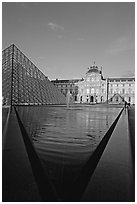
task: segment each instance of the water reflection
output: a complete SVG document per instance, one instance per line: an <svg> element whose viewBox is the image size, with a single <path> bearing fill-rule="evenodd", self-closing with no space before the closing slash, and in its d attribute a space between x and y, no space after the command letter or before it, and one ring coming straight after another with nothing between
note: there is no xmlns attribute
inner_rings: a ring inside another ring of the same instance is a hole
<svg viewBox="0 0 137 204"><path fill-rule="evenodd" d="M91 155L98 145L112 123L118 114L120 110L119 108L109 108L97 107L93 106L89 107L73 108L67 109L64 107L29 107L17 107L17 110L29 136L31 139L41 161L44 169L48 172L48 177L53 183L56 189L59 196L65 199L69 190L77 178L80 174L82 168Z"/></svg>

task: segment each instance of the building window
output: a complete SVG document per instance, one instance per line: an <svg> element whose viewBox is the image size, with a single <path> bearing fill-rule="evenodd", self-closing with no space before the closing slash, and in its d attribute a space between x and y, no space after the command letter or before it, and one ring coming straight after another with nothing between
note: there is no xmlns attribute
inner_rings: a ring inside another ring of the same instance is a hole
<svg viewBox="0 0 137 204"><path fill-rule="evenodd" d="M116 92L117 93L119 93L119 89L117 87Z"/></svg>
<svg viewBox="0 0 137 204"><path fill-rule="evenodd" d="M92 87L91 92L93 95L94 93L94 89Z"/></svg>
<svg viewBox="0 0 137 204"><path fill-rule="evenodd" d="M87 89L87 94L89 94L89 89Z"/></svg>
<svg viewBox="0 0 137 204"><path fill-rule="evenodd" d="M125 94L125 89L122 89L122 93Z"/></svg>
<svg viewBox="0 0 137 204"><path fill-rule="evenodd" d="M129 94L131 94L131 88L128 89Z"/></svg>
<svg viewBox="0 0 137 204"><path fill-rule="evenodd" d="M118 96L116 96L116 102L118 102Z"/></svg>
<svg viewBox="0 0 137 204"><path fill-rule="evenodd" d="M87 79L88 83L90 80L89 76Z"/></svg>

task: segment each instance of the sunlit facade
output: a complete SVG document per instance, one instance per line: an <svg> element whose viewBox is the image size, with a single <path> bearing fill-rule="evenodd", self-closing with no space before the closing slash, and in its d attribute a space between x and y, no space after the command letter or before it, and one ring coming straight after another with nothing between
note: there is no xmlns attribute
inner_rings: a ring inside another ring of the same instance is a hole
<svg viewBox="0 0 137 204"><path fill-rule="evenodd" d="M67 95L68 91L71 95L73 99L73 101L77 102L78 91L78 87L77 83L82 80L84 79L79 80L81 79L64 80L61 80L57 79L55 80L50 81L61 91L59 92L63 93L66 97Z"/></svg>
<svg viewBox="0 0 137 204"><path fill-rule="evenodd" d="M90 67L87 72L84 78L83 77L83 81L79 81L78 84L78 102L83 103L98 103L106 101L107 94L106 89L107 91L107 82L104 78L103 80L102 71L103 70L99 70L97 66L95 65L91 67Z"/></svg>
<svg viewBox="0 0 137 204"><path fill-rule="evenodd" d="M55 87L56 85L60 91L65 94L69 91L71 94L73 98L76 103L83 103L90 104L101 103L120 104L126 102L133 104L135 103L135 78L133 77L121 78L104 78L102 72L102 68L99 69L94 63L94 65L88 68L88 70L85 75L86 76L81 79L65 80L60 80L56 79L51 82L54 83Z"/></svg>
<svg viewBox="0 0 137 204"><path fill-rule="evenodd" d="M133 77L129 77L127 78L112 78L108 79L108 95L109 103L114 103L112 102L119 103L123 100L129 102L127 103L135 104L135 78Z"/></svg>

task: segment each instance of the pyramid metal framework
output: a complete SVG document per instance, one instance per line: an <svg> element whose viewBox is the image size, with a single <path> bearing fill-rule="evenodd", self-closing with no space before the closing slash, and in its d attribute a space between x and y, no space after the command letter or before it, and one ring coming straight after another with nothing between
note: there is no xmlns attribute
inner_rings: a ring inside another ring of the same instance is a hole
<svg viewBox="0 0 137 204"><path fill-rule="evenodd" d="M116 103L121 104L119 103L124 104L125 104L125 100L124 99L119 93L115 93L108 101L109 104L113 104ZM118 100L119 97L120 100ZM120 101L121 99L121 103Z"/></svg>
<svg viewBox="0 0 137 204"><path fill-rule="evenodd" d="M10 46L2 51L2 94L3 100L6 100L5 104L8 105L34 105L55 104L66 104L66 98L50 81L25 55L13 44Z"/></svg>

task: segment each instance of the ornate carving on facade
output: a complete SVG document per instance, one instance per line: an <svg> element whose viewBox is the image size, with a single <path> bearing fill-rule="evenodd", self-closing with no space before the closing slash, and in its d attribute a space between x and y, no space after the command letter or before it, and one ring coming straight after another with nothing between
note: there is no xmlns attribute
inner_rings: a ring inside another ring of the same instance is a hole
<svg viewBox="0 0 137 204"><path fill-rule="evenodd" d="M129 103L134 104L135 102L135 79L134 77L120 78L106 78L108 79L103 78L102 71L102 66L100 69L95 64L87 69L89 70L85 73L85 77L81 79L65 80L53 80L52 83L59 88L62 93L66 94L69 89L73 97L75 102L78 103L86 103L90 104L99 103L111 103L120 104L125 102L126 101Z"/></svg>
<svg viewBox="0 0 137 204"><path fill-rule="evenodd" d="M81 103L98 103L106 101L107 94L106 91L107 85L107 81L103 79L102 72L95 64L89 68L85 76L83 81L79 81L78 84L78 102Z"/></svg>

